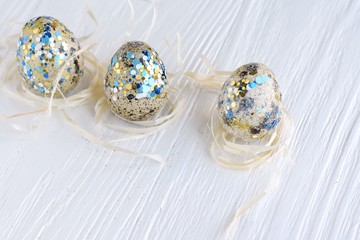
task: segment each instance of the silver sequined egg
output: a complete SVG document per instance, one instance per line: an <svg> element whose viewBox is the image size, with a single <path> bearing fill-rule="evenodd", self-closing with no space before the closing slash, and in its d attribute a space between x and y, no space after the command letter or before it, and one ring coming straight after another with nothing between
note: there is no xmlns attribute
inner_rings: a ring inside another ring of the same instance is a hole
<svg viewBox="0 0 360 240"><path fill-rule="evenodd" d="M26 23L22 30L18 44L17 55L18 68L25 82L25 86L38 95L50 95L56 84L63 94L65 94L74 88L78 83L83 73L83 57L80 55L74 57L74 53L80 50L79 43L72 33L63 23L52 17L41 16L32 19ZM61 93L56 89L54 97L60 97Z"/></svg>
<svg viewBox="0 0 360 240"><path fill-rule="evenodd" d="M115 54L112 58L107 73L105 80L105 95L111 110L120 117L130 120L145 120L156 114L164 105L167 100L167 94L168 82L165 67L157 52L146 43L138 41L132 41L124 44Z"/></svg>
<svg viewBox="0 0 360 240"><path fill-rule="evenodd" d="M225 82L218 97L218 105L217 110L224 127L228 132L244 141L249 142L264 137L276 128L281 119L281 93L275 76L271 70L264 65L259 63L250 63L242 66L235 70Z"/></svg>

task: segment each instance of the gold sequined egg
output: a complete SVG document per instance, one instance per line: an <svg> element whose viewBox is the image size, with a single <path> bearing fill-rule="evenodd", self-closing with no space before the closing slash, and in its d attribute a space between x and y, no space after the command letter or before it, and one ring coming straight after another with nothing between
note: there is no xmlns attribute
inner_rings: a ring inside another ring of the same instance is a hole
<svg viewBox="0 0 360 240"><path fill-rule="evenodd" d="M281 107L281 93L275 76L271 70L264 65L259 63L250 63L242 66L235 70L225 82L220 92L218 99L218 105L217 110L224 127L228 132L244 141L249 142L264 137L275 129L280 121L282 112Z"/></svg>
<svg viewBox="0 0 360 240"><path fill-rule="evenodd" d="M167 93L168 81L165 66L155 50L146 43L138 41L132 41L124 44L115 54L112 58L107 73L105 80L105 95L111 109L117 116L130 120L145 120L153 116L163 107L167 100L168 92Z"/></svg>
<svg viewBox="0 0 360 240"><path fill-rule="evenodd" d="M74 54L80 50L80 45L72 32L62 23L54 18L45 16L41 16L32 19L26 23L22 30L18 44L17 55L18 68L25 82L24 85L37 95L50 95L56 86L63 94L67 93L77 85L83 73L83 58L81 55L75 56ZM61 93L56 89L54 97L60 97Z"/></svg>

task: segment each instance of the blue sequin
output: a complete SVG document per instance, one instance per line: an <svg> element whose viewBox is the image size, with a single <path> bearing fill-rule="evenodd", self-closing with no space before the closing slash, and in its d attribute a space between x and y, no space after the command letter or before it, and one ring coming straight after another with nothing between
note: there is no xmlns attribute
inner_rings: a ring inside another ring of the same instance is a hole
<svg viewBox="0 0 360 240"><path fill-rule="evenodd" d="M151 85L155 85L156 81L155 83L155 80L152 78L149 79L149 84Z"/></svg>
<svg viewBox="0 0 360 240"><path fill-rule="evenodd" d="M257 76L255 79L256 83L258 84L262 84L263 80L262 76Z"/></svg>
<svg viewBox="0 0 360 240"><path fill-rule="evenodd" d="M119 82L117 81L115 81L114 84L117 88L119 86Z"/></svg>
<svg viewBox="0 0 360 240"><path fill-rule="evenodd" d="M135 58L132 62L132 63L135 67L137 65L142 63L138 60L140 59Z"/></svg>
<svg viewBox="0 0 360 240"><path fill-rule="evenodd" d="M43 77L47 79L49 76L49 75L45 73L43 76L45 76Z"/></svg>
<svg viewBox="0 0 360 240"><path fill-rule="evenodd" d="M161 88L156 88L155 91L156 94L160 94L161 92Z"/></svg>
<svg viewBox="0 0 360 240"><path fill-rule="evenodd" d="M264 81L267 85L269 81L269 77L267 75L263 75L262 77L263 83Z"/></svg>
<svg viewBox="0 0 360 240"><path fill-rule="evenodd" d="M43 43L48 44L49 44L49 38L47 37L43 37L42 40Z"/></svg>
<svg viewBox="0 0 360 240"><path fill-rule="evenodd" d="M114 56L112 59L112 65L115 65L118 60L117 56Z"/></svg>
<svg viewBox="0 0 360 240"><path fill-rule="evenodd" d="M138 71L137 69L133 67L133 68L130 69L130 74L136 77L136 75Z"/></svg>
<svg viewBox="0 0 360 240"><path fill-rule="evenodd" d="M134 58L134 54L130 51L128 51L126 55L128 59Z"/></svg>
<svg viewBox="0 0 360 240"><path fill-rule="evenodd" d="M45 36L49 38L53 37L51 36L53 35L49 32L45 32L44 35Z"/></svg>
<svg viewBox="0 0 360 240"><path fill-rule="evenodd" d="M226 111L227 116L231 119L235 118L234 117L233 113L230 111Z"/></svg>
<svg viewBox="0 0 360 240"><path fill-rule="evenodd" d="M143 87L143 91L146 92L150 92L151 90L152 89L148 86L144 85Z"/></svg>
<svg viewBox="0 0 360 240"><path fill-rule="evenodd" d="M249 85L250 88L255 88L256 87L256 83L255 82L251 82Z"/></svg>
<svg viewBox="0 0 360 240"><path fill-rule="evenodd" d="M273 124L273 128L275 128L278 124L278 120L274 120L272 126Z"/></svg>

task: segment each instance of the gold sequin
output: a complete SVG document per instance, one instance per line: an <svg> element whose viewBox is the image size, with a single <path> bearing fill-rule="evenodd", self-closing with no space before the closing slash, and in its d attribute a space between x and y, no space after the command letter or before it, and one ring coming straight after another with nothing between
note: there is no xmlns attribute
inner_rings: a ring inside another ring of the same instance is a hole
<svg viewBox="0 0 360 240"><path fill-rule="evenodd" d="M132 85L129 83L127 84L125 85L127 86L125 86L127 90L131 90L132 89Z"/></svg>

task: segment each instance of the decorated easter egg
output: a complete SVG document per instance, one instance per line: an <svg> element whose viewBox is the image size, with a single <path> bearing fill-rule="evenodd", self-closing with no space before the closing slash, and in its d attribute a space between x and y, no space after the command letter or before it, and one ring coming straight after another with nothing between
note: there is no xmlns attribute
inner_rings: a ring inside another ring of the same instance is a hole
<svg viewBox="0 0 360 240"><path fill-rule="evenodd" d="M54 88L57 88L54 97L62 96L58 89L64 94L68 93L71 90L77 85L83 73L83 57L74 53L80 50L80 45L72 32L62 23L56 19L51 17L40 16L32 19L26 23L22 30L18 44L17 55L18 68L23 78L26 87L38 95L47 96L51 95Z"/></svg>
<svg viewBox="0 0 360 240"><path fill-rule="evenodd" d="M281 106L282 99L278 83L272 71L264 65L259 63L250 63L242 66L235 70L224 83L219 95L217 108L220 119L226 131L244 141L249 142L262 138L275 129L280 122L282 113Z"/></svg>
<svg viewBox="0 0 360 240"><path fill-rule="evenodd" d="M168 92L168 81L165 67L157 52L146 43L138 41L132 41L124 44L115 54L112 58L105 79L105 95L111 110L118 116L130 120L145 120L156 114L164 105L167 100Z"/></svg>

